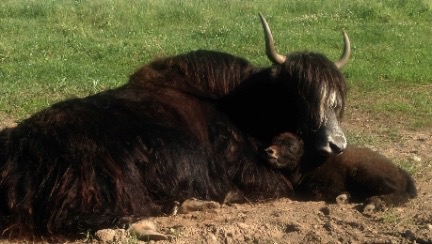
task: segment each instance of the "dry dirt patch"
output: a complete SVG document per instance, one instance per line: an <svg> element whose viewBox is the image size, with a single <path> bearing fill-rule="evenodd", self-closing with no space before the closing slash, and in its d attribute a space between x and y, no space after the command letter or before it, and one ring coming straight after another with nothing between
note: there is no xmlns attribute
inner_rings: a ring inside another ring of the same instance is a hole
<svg viewBox="0 0 432 244"><path fill-rule="evenodd" d="M170 241L157 241L161 244L166 243L432 243L432 176L430 151L432 147L432 130L410 131L401 124L390 125L381 118L374 118L368 114L355 113L347 115L343 125L348 133L366 135L373 135L375 141L372 145L368 145L394 160L408 162L414 166L413 174L418 190L418 197L414 199L405 206L396 208L390 208L384 212L379 212L371 216L363 215L359 210L359 204L348 204L340 205L321 202L299 202L288 199L280 199L272 201L259 203L237 204L205 212L195 212L173 216L151 218L159 232L171 236ZM12 126L15 122L0 113L0 127ZM398 131L397 138L387 133L389 125ZM138 243L137 239L131 238L127 242Z"/></svg>

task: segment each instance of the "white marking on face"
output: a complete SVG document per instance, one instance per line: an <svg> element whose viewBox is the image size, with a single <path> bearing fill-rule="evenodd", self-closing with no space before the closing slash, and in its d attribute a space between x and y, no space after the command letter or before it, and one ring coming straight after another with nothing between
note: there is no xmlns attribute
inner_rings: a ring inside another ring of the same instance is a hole
<svg viewBox="0 0 432 244"><path fill-rule="evenodd" d="M319 121L320 127L324 120L324 116L327 108L326 104L327 86L323 86L321 90L320 110L319 117Z"/></svg>
<svg viewBox="0 0 432 244"><path fill-rule="evenodd" d="M321 90L320 110L319 119L319 124L320 126L325 122L326 118L326 113L329 108L333 108L332 109L336 108L337 104L336 97L337 99L336 93L337 92L333 91L329 94L327 93L329 92L327 86L323 86Z"/></svg>

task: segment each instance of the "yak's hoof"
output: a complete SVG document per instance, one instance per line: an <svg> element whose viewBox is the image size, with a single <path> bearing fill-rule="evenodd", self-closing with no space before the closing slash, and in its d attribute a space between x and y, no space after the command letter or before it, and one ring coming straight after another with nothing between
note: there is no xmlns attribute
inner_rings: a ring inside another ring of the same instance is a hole
<svg viewBox="0 0 432 244"><path fill-rule="evenodd" d="M177 211L173 211L174 215L178 213L180 214L184 214L195 211L203 211L220 208L222 206L218 203L213 201L210 201L200 200L193 198L186 200L177 207L178 206L174 207L177 208Z"/></svg>
<svg viewBox="0 0 432 244"><path fill-rule="evenodd" d="M378 197L371 197L364 202L363 214L370 215L371 215L375 212L381 211L385 211L387 208L386 209L386 204Z"/></svg>
<svg viewBox="0 0 432 244"><path fill-rule="evenodd" d="M372 203L368 204L363 208L363 214L368 215L372 215L375 211L376 208L374 204Z"/></svg>
<svg viewBox="0 0 432 244"><path fill-rule="evenodd" d="M345 204L349 202L350 195L348 194L350 193L345 193L338 195L336 198L336 203L339 204Z"/></svg>
<svg viewBox="0 0 432 244"><path fill-rule="evenodd" d="M170 237L161 233L157 232L156 227L154 223L146 220L142 220L131 225L128 231L129 231L130 235L135 236L138 240L143 241L153 241L166 240L170 239Z"/></svg>
<svg viewBox="0 0 432 244"><path fill-rule="evenodd" d="M229 191L225 197L224 200L223 204L228 204L233 203L239 201L243 199L243 195L242 192L235 190L231 191Z"/></svg>

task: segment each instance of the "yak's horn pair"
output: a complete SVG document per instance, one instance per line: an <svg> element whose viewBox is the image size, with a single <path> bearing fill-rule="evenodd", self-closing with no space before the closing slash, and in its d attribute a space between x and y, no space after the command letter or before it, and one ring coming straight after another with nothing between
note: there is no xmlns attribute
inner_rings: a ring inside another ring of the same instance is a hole
<svg viewBox="0 0 432 244"><path fill-rule="evenodd" d="M271 62L275 64L282 64L286 61L287 57L276 52L274 42L270 28L267 22L262 14L260 12L259 16L261 20L263 27L265 35L266 49L266 53ZM335 62L336 68L340 69L348 62L350 55L351 50L350 49L350 41L346 32L344 31L343 30L344 44L344 48L343 53L338 61Z"/></svg>

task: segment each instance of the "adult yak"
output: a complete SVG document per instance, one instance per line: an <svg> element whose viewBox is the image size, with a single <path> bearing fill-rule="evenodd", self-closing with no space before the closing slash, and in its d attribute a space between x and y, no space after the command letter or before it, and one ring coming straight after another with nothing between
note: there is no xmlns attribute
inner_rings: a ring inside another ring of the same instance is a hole
<svg viewBox="0 0 432 244"><path fill-rule="evenodd" d="M343 110L346 91L346 82L339 70L348 60L350 49L348 37L344 34L345 47L341 59L334 63L321 54L307 52L295 53L285 56L276 53L269 28L264 18L260 16L265 31L267 55L275 65L267 68L257 68L244 59L223 53L210 51L196 51L151 62L134 73L126 85L87 97L67 100L58 103L33 115L13 128L7 128L0 132L0 230L3 236L13 238L65 235L80 233L89 230L116 226L148 216L160 215L170 211L175 201L181 202L192 197L222 202L228 192L238 191L250 200L269 199L291 195L292 186L283 173L261 161L260 154L273 137L284 131L297 132L307 145L322 154L337 154L344 150L347 142L338 122Z"/></svg>

